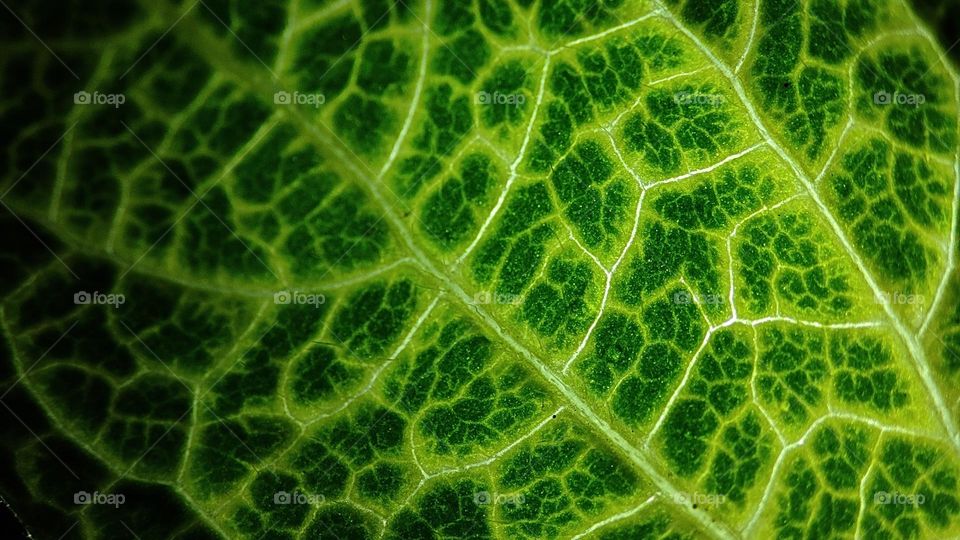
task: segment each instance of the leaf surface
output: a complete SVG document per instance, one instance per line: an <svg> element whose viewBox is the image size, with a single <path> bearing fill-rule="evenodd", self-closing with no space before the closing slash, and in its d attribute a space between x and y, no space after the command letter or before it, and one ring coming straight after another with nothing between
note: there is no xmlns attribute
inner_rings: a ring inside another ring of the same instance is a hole
<svg viewBox="0 0 960 540"><path fill-rule="evenodd" d="M905 4L886 0L640 1L205 1L72 4L53 16L46 3L24 2L4 13L2 121L2 359L3 468L0 495L37 538L945 538L960 535L960 279L956 265L960 171L960 78L938 42Z"/></svg>

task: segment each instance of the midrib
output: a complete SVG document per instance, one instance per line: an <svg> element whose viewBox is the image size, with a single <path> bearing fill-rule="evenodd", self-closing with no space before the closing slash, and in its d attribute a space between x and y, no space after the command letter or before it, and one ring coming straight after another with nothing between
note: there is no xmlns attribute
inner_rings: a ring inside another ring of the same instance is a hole
<svg viewBox="0 0 960 540"><path fill-rule="evenodd" d="M370 174L364 173L364 165L328 127L317 125L297 112L295 108L287 107L287 114L302 128L302 132L317 141L344 163L373 196L408 249L426 270L440 281L466 305L470 305L484 323L520 354L552 385L565 397L581 416L602 433L651 480L664 495L673 496L681 494L670 481L658 472L645 455L630 444L621 434L595 413L589 405L538 357L504 330L493 316L472 302L472 298L447 274L438 270L431 260L417 245L402 219L398 216ZM758 130L769 144L794 171L814 200L881 303L891 323L907 344L916 362L916 366L929 390L953 442L960 447L960 442L941 394L932 379L925 356L917 341L906 329L889 304L859 256L852 248L836 220L823 203L807 176L799 166L771 136L749 100L741 84L725 65L693 34L674 17L672 13L661 5L663 15L691 40L730 81ZM259 94L270 95L273 86L259 74L248 70L241 63L230 60L225 47L209 47L218 39L212 39L196 25L184 24L177 28L177 33L188 33L184 40L212 65L229 71L237 84ZM710 519L706 514L683 505L675 505L696 520L706 532L722 538L733 538L737 536L726 526Z"/></svg>
<svg viewBox="0 0 960 540"><path fill-rule="evenodd" d="M479 306L449 275L440 271L414 241L410 232L385 197L375 182L371 182L343 151L333 145L335 150L374 197L389 221L414 256L428 273L434 276L466 306L471 306L473 312L504 341L522 355L540 374L543 378L560 392L580 415L602 433L644 473L670 501L684 500L683 494L652 465L646 458L609 424L601 418L552 370L540 359L503 329L496 319ZM731 539L738 537L726 527L712 520L703 512L693 510L685 505L677 504L676 508L681 508L700 524L705 531L720 538ZM323 137L317 132L324 144L329 145L332 141Z"/></svg>
<svg viewBox="0 0 960 540"><path fill-rule="evenodd" d="M378 178L383 178L388 171L384 169L377 174L364 164L329 127L306 118L293 107L284 107L284 112L301 128L301 132L325 150L333 152L338 160L346 166L373 197L382 209L387 220L402 239L407 248L425 271L440 281L466 306L511 347L515 349L541 376L567 399L577 413L603 435L652 482L664 497L665 503L679 509L700 525L704 533L723 539L733 539L739 537L726 524L716 521L704 512L676 502L687 499L648 459L600 416L544 362L504 330L493 316L474 303L472 299L452 277L439 270L413 239L412 235L380 189ZM190 21L192 15L187 17L175 30L179 33L187 33L186 42L207 62L227 72L237 84L258 95L272 95L273 85L259 73L251 71L234 59L218 39L212 37L201 26ZM411 102L410 108L418 107L417 103Z"/></svg>
<svg viewBox="0 0 960 540"><path fill-rule="evenodd" d="M473 312L502 339L521 354L540 374L564 396L580 415L602 433L650 479L667 496L680 494L670 481L659 473L642 452L635 448L615 429L602 418L544 362L502 328L496 319L479 306L473 305L471 297L447 274L438 270L431 260L418 246L411 233L386 199L377 183L358 166L359 159L339 147L342 145L332 131L328 137L326 128L318 128L296 113L294 108L287 108L291 116L296 117L304 132L324 145L341 159L375 198L393 227L399 234L407 248L431 275L438 279L466 305L473 307ZM909 331L895 312L860 256L853 248L836 219L823 202L809 178L800 166L772 136L749 99L741 83L725 64L694 34L661 5L662 14L695 44L730 82L758 130L767 142L790 167L801 181L827 221L850 258L854 262L882 306L887 317L910 351L917 369L941 417L943 423L953 443L960 448L960 437L941 393L934 380L924 351L916 337ZM735 536L729 529L709 519L706 514L678 505L701 525L706 532L725 538L731 538ZM214 66L224 67L224 51L206 49L188 35L184 41L193 45ZM269 89L262 77L234 76L237 83L255 91ZM235 75L244 74L238 65L227 66ZM397 141L398 147L402 142L404 133Z"/></svg>
<svg viewBox="0 0 960 540"><path fill-rule="evenodd" d="M657 3L666 18L694 43L713 64L730 82L747 111L752 121L764 139L791 168L830 225L844 249L860 271L875 296L877 302L881 304L888 319L906 345L913 357L915 368L918 372L941 418L943 424L953 444L960 450L960 437L942 394L933 378L925 353L915 335L908 330L900 318L894 311L887 298L860 256L854 249L837 221L820 197L809 177L800 166L772 136L757 112L736 75L694 33L675 17L669 9L658 0Z"/></svg>
<svg viewBox="0 0 960 540"><path fill-rule="evenodd" d="M602 433L655 484L661 494L665 495L664 501L680 509L701 525L703 532L724 539L738 538L727 526L712 519L704 512L672 501L686 500L684 494L659 472L647 458L602 418L598 416L586 402L540 359L503 329L495 318L474 303L472 298L449 275L440 271L414 241L411 233L382 192L376 178L385 176L386 169L375 175L327 126L316 124L299 114L295 107L285 107L288 114L302 128L303 133L315 139L325 149L333 151L338 159L348 167L361 184L365 186L383 210L387 219L425 271L443 283L466 306L471 306L473 312L502 339L524 357L540 374L544 379L558 390L584 419ZM225 50L196 25L182 24L178 30L192 32L187 42L212 65L223 67ZM225 62L237 83L263 95L269 95L263 78L247 71L239 62ZM411 102L411 109L419 105Z"/></svg>

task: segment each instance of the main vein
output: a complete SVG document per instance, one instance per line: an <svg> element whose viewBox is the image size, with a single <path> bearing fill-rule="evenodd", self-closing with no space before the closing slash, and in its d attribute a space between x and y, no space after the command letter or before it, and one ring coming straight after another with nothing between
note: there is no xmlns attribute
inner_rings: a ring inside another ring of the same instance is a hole
<svg viewBox="0 0 960 540"><path fill-rule="evenodd" d="M639 450L632 445L617 431L593 411L589 405L538 357L504 330L495 318L474 303L472 298L447 274L438 269L430 258L420 249L403 221L391 205L382 191L379 182L371 181L370 175L364 174L361 166L354 162L355 156L347 149L340 149L341 144L333 144L329 147L342 158L344 163L367 188L382 209L387 220L399 234L407 248L421 264L424 270L443 283L446 288L465 305L470 305L481 320L537 370L543 378L560 392L580 415L602 433L644 473L670 501L684 500L680 493L667 478L662 475ZM735 536L727 527L712 520L704 513L680 504L675 504L703 526L703 530L721 538L734 538ZM540 105L543 95L542 91L547 75L546 64L540 80L541 91L536 106ZM331 143L330 138L323 133L329 129L310 129L312 133ZM536 116L532 115L530 121L531 125L535 122ZM522 152L516 162L522 160ZM381 176L388 171L382 169ZM333 135L333 140L340 141ZM417 106L412 102L411 107ZM403 143L402 139L397 146Z"/></svg>

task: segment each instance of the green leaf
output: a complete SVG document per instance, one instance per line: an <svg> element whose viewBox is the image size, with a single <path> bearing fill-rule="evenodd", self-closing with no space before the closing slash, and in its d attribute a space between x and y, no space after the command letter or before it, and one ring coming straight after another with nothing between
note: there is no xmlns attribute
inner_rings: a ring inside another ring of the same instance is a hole
<svg viewBox="0 0 960 540"><path fill-rule="evenodd" d="M946 538L960 535L960 278L957 267L960 178L960 77L937 39L904 3L882 0L757 1L516 0L99 2L5 5L2 26L0 308L0 496L34 538L245 539L348 538Z"/></svg>

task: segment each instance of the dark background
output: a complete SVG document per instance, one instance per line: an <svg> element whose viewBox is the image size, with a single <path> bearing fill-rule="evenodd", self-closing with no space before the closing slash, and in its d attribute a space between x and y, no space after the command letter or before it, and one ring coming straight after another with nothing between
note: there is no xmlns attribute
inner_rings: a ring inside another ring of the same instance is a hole
<svg viewBox="0 0 960 540"><path fill-rule="evenodd" d="M960 0L913 0L912 4L917 12L937 35L942 46L949 49L948 54L952 60L954 65L960 67L960 25Z"/></svg>
<svg viewBox="0 0 960 540"><path fill-rule="evenodd" d="M912 4L917 12L937 35L942 46L949 49L948 54L954 65L960 68L960 0L912 0ZM6 503L0 500L0 538L12 540L28 540L27 536L14 513Z"/></svg>

